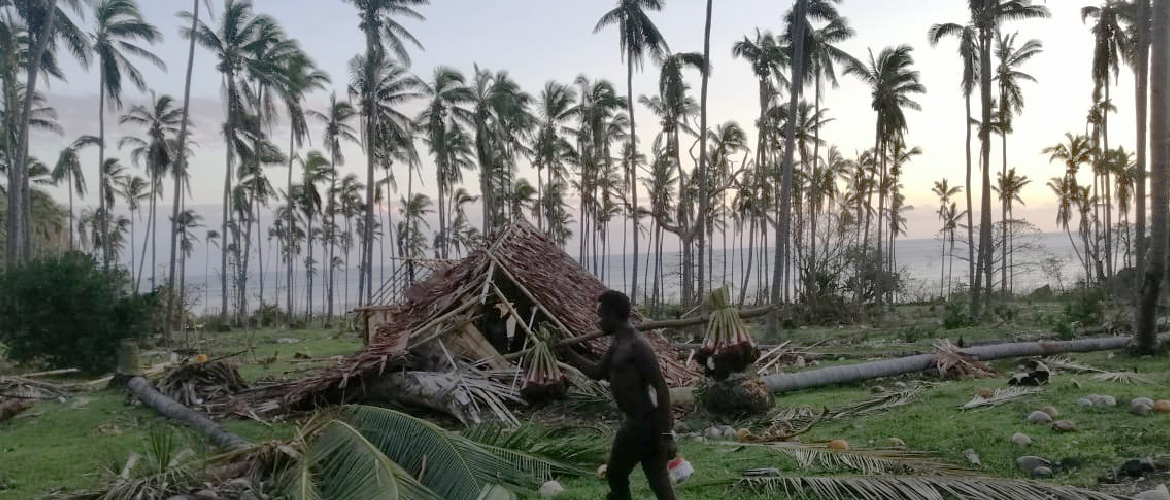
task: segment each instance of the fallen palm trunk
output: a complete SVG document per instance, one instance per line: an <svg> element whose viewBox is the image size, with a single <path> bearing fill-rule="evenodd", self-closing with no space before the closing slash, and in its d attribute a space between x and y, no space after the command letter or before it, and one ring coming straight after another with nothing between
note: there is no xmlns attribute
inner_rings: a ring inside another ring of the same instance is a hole
<svg viewBox="0 0 1170 500"><path fill-rule="evenodd" d="M776 374L763 377L764 381L773 392L780 393L814 387L857 382L873 379L923 371L931 368L934 364L934 354L923 354L899 358L847 365L836 366L791 374ZM1108 337L1056 342L1036 342L997 344L963 349L962 352L980 360L988 360L1013 357L1042 356L1072 352L1085 352L1123 348L1131 343L1132 337Z"/></svg>
<svg viewBox="0 0 1170 500"><path fill-rule="evenodd" d="M148 406L156 410L160 415L183 423L193 428L217 446L230 450L241 449L250 446L245 440L204 416L166 396L155 389L148 380L141 377L133 377L128 381L127 386L138 399Z"/></svg>

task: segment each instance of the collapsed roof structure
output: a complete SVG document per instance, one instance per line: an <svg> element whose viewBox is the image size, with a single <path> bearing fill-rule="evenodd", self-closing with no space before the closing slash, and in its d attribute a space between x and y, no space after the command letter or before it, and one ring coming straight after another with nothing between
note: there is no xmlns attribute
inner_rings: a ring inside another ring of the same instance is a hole
<svg viewBox="0 0 1170 500"><path fill-rule="evenodd" d="M465 421L478 421L482 406L488 406L496 415L508 420L508 411L500 411L508 402L521 402L515 382L520 372L518 361L539 331L557 340L585 336L595 332L596 299L607 287L535 228L523 221L510 224L491 242L452 265L430 265L430 277L407 288L400 303L359 308L359 317L367 324L367 347L336 364L295 383L276 405L286 408L307 408L322 403L341 403L380 395L407 404L418 404L446 411ZM669 385L677 387L691 384L698 374L679 359L661 331L645 331L646 338L658 354L660 366ZM598 338L579 343L579 351L598 360L608 348L609 338Z"/></svg>

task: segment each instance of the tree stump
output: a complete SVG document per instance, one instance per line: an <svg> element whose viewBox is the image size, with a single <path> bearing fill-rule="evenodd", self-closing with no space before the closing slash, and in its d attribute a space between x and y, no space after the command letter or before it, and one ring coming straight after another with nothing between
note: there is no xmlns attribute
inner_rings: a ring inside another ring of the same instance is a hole
<svg viewBox="0 0 1170 500"><path fill-rule="evenodd" d="M711 413L721 415L738 416L762 414L768 412L774 406L774 398L767 386L758 376L742 373L736 373L730 375L727 379L711 383L704 391L701 399L704 407Z"/></svg>
<svg viewBox="0 0 1170 500"><path fill-rule="evenodd" d="M110 388L120 388L125 387L130 379L141 374L140 365L139 347L136 339L123 339L120 344L117 356L117 361L115 374L107 386Z"/></svg>

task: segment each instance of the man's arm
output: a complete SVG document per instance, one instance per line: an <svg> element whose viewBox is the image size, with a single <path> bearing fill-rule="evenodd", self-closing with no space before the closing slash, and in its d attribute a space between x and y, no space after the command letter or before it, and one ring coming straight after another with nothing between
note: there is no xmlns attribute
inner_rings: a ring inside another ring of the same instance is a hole
<svg viewBox="0 0 1170 500"><path fill-rule="evenodd" d="M637 365L650 396L653 407L652 417L655 431L669 435L673 428L669 390L660 368L656 354L645 341L635 342Z"/></svg>
<svg viewBox="0 0 1170 500"><path fill-rule="evenodd" d="M594 363L574 350L572 346L567 346L559 350L568 358L569 363L575 366L584 374L594 380L601 380L607 377L611 350L607 351L599 363Z"/></svg>

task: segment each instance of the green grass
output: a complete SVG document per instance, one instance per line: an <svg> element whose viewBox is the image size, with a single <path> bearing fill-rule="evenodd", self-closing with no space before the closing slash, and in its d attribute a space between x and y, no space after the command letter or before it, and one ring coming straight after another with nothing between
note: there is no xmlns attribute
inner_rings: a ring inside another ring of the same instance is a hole
<svg viewBox="0 0 1170 500"><path fill-rule="evenodd" d="M0 424L0 499L25 499L61 490L75 490L94 486L103 479L102 469L114 465L119 469L131 452L146 454L146 440L153 426L172 426L150 409L127 406L125 392L102 390L77 394L63 404L56 401L43 401L18 418ZM299 352L315 358L351 353L360 347L361 341L351 336L335 338L335 331L313 330L265 330L208 334L205 351L213 357L249 351L232 357L241 364L240 373L249 383L264 378L289 378L329 362L295 363L293 355ZM254 442L289 437L292 429L291 424L275 424L272 428L256 422L232 420L225 423L229 429ZM205 447L204 443L184 429L175 428L183 444L201 453ZM298 338L304 341L294 344L278 344L277 338ZM258 361L276 354L276 361L265 364Z"/></svg>
<svg viewBox="0 0 1170 500"><path fill-rule="evenodd" d="M935 452L942 460L965 465L964 449L973 448L982 456L982 474L1019 479L1014 460L1020 454L1036 454L1050 459L1079 458L1083 467L1052 479L1056 483L1091 487L1099 476L1128 458L1157 455L1170 440L1170 416L1139 417L1129 414L1126 400L1134 396L1170 397L1170 374L1165 359L1135 358L1122 354L1092 353L1073 356L1079 361L1110 370L1137 370L1162 385L1156 387L1092 381L1088 375L1059 375L1040 393L987 411L965 412L956 409L983 388L1003 387L1014 362L1004 361L993 364L1004 374L990 379L945 382L907 406L867 416L820 422L800 438L807 443L844 438L853 448L883 447L891 436L904 440L910 449ZM151 428L167 424L150 410L125 405L125 394L116 390L78 394L65 403L43 401L23 416L0 424L0 500L32 498L57 490L73 490L95 486L102 480L103 467L123 463L130 452L145 454ZM783 333L800 345L827 340L812 351L851 354L848 360L827 359L804 370L865 361L857 358L888 352L928 351L936 338L993 339L1024 331L1042 331L1046 305L1024 310L1013 323L949 330L941 328L942 311L918 306L903 308L884 326L865 328L804 328ZM330 364L329 360L304 363L293 358L298 353L317 359L359 350L361 339L320 330L263 330L206 335L203 350L214 357L234 353L246 381L295 378L305 371ZM680 444L683 455L693 462L698 474L677 488L683 499L757 498L726 486L749 468L775 466L790 474L848 473L840 470L802 469L793 459L761 448L709 444L685 438ZM866 384L813 389L778 396L778 406L839 406L869 399L872 383L893 387L893 379ZM1081 431L1063 434L1025 422L1027 413L1048 405L1058 407L1062 417L1076 421ZM230 421L227 426L253 442L285 437L292 431L289 423L270 427L251 421ZM602 499L608 488L603 480L589 476L563 480L566 499ZM1076 405L1077 398L1091 393L1110 394L1120 401L1116 408L1084 408ZM1016 430L1030 434L1035 444L1023 451L1008 440ZM650 493L639 470L632 477L635 497L650 498ZM186 430L177 430L185 446L201 451L206 446ZM708 424L696 416L687 420L696 431ZM279 338L303 339L295 344L276 343Z"/></svg>

